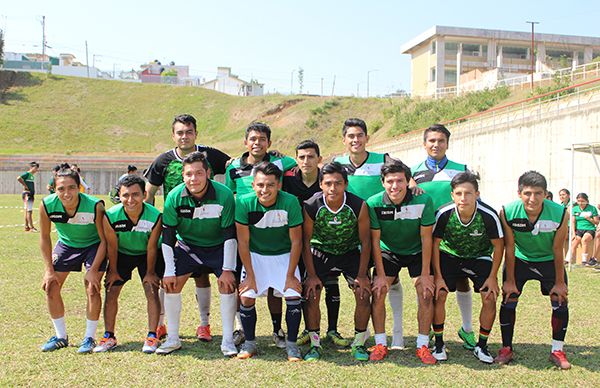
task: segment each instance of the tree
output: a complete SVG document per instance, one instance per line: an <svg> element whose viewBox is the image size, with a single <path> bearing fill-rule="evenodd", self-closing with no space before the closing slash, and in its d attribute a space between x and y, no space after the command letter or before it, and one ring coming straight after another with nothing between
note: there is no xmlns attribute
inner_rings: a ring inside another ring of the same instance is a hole
<svg viewBox="0 0 600 388"><path fill-rule="evenodd" d="M299 89L299 93L302 94L303 90L304 74L304 72L303 68L300 67L298 71L298 77Z"/></svg>
<svg viewBox="0 0 600 388"><path fill-rule="evenodd" d="M3 51L4 47L4 43L3 30L0 29L0 64L3 64L3 57L4 53Z"/></svg>

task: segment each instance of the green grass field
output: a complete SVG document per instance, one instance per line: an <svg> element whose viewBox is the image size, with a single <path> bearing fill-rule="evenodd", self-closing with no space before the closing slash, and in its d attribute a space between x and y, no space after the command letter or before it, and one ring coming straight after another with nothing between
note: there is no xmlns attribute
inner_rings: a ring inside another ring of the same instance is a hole
<svg viewBox="0 0 600 388"><path fill-rule="evenodd" d="M4 227L22 223L23 215L19 196L2 195L0 200L0 243L2 247L0 285L0 386L101 386L388 386L597 386L600 382L600 349L597 296L600 292L600 275L589 269L579 268L570 273L570 292L571 318L565 350L574 367L569 371L558 371L548 363L551 334L549 301L540 294L536 284L527 284L517 314L517 325L515 337L516 361L505 367L481 364L470 352L462 349L455 333L461 323L454 297L449 298L446 331L449 360L443 364L430 367L421 366L414 354L416 327L415 293L405 272L402 276L405 293L405 341L410 347L404 351L391 351L389 357L382 363L358 363L353 360L349 350L336 349L326 342L323 360L315 363L288 363L282 350L275 348L270 339L271 326L265 300L259 300L258 325L259 357L250 360L224 359L219 350L220 336L216 335L212 343L199 343L194 336L198 316L192 285L187 286L184 292L181 331L184 349L169 356L146 355L140 352L146 329L145 301L137 274L123 290L117 322L118 349L108 354L78 355L74 346L51 353L42 353L39 348L53 333L40 284L43 272L43 266L38 247L39 234L23 232L21 227ZM80 343L85 327L85 298L82 273L73 273L66 282L63 291L66 308L67 327L72 345ZM343 335L350 336L352 332L352 297L347 288L342 287L342 305L339 328ZM213 301L211 323L214 335L220 333L220 319L216 287L213 287ZM490 338L490 350L495 354L500 346L499 325L497 319ZM387 329L391 331L391 321L388 317ZM100 321L98 336L104 331ZM476 295L475 312L479 310Z"/></svg>

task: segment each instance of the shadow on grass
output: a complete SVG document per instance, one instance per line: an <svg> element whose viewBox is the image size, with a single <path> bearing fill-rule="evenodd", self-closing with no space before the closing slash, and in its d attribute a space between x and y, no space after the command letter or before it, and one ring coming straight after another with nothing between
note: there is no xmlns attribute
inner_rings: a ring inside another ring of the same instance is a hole
<svg viewBox="0 0 600 388"><path fill-rule="evenodd" d="M23 93L11 89L13 88L17 88L37 86L42 84L43 80L38 77L33 76L31 73L25 72L5 71L0 71L0 103L4 105L10 105L10 101L27 101L27 99ZM58 80L63 79L49 75L48 78Z"/></svg>

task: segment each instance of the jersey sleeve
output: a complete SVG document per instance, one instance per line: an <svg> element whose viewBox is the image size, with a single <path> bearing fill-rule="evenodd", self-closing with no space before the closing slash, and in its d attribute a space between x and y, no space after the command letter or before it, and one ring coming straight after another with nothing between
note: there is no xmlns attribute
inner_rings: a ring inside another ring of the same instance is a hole
<svg viewBox="0 0 600 388"><path fill-rule="evenodd" d="M370 205L368 201L367 202L370 220L370 228L373 229L378 230L381 228L376 212L375 207Z"/></svg>
<svg viewBox="0 0 600 388"><path fill-rule="evenodd" d="M442 239L444 238L445 230L449 220L450 216L452 215L453 209L451 209L439 214L437 218L435 226L433 232L433 237Z"/></svg>
<svg viewBox="0 0 600 388"><path fill-rule="evenodd" d="M284 156L282 160L283 170L284 173L292 169L297 166L296 160L288 156Z"/></svg>
<svg viewBox="0 0 600 388"><path fill-rule="evenodd" d="M214 175L219 174L224 174L226 171L226 164L230 157L230 156L223 152L215 148L208 147L206 151L207 153L207 158L210 163L212 168L212 172Z"/></svg>
<svg viewBox="0 0 600 388"><path fill-rule="evenodd" d="M225 172L225 180L224 184L234 193L236 193L236 184L234 180L231 176L234 168L232 162L227 168Z"/></svg>
<svg viewBox="0 0 600 388"><path fill-rule="evenodd" d="M347 192L346 204L352 209L358 219L363 203L365 203L366 202L359 197L351 193Z"/></svg>
<svg viewBox="0 0 600 388"><path fill-rule="evenodd" d="M303 202L303 207L306 212L310 218L314 221L316 217L316 214L319 208L318 199L316 195Z"/></svg>
<svg viewBox="0 0 600 388"><path fill-rule="evenodd" d="M176 206L174 202L174 196L169 195L166 200L164 204L163 217L163 225L166 226L174 227L178 225Z"/></svg>
<svg viewBox="0 0 600 388"><path fill-rule="evenodd" d="M302 224L303 220L302 209L296 198L290 196L290 199L288 207L288 224L290 228L292 228Z"/></svg>
<svg viewBox="0 0 600 388"><path fill-rule="evenodd" d="M235 201L232 193L227 191L225 200L223 204L223 209L221 217L221 229L225 229L232 226L235 220Z"/></svg>
<svg viewBox="0 0 600 388"><path fill-rule="evenodd" d="M235 203L235 220L236 222L244 225L248 225L248 214L244 201L239 197L237 197Z"/></svg>
<svg viewBox="0 0 600 388"><path fill-rule="evenodd" d="M435 216L435 207L434 209L433 201L431 197L428 197L427 202L426 200L425 204L421 218L421 226L431 226L435 224L436 223Z"/></svg>
<svg viewBox="0 0 600 388"><path fill-rule="evenodd" d="M598 216L598 211L595 206L590 205L591 209L592 217Z"/></svg>
<svg viewBox="0 0 600 388"><path fill-rule="evenodd" d="M145 176L149 183L155 186L161 186L164 182L164 173L167 160L166 154L161 154L156 158L148 168L144 176Z"/></svg>
<svg viewBox="0 0 600 388"><path fill-rule="evenodd" d="M29 173L27 172L24 173L19 176L19 177L23 179L23 181L26 181L28 177Z"/></svg>
<svg viewBox="0 0 600 388"><path fill-rule="evenodd" d="M478 210L482 215L487 234L490 239L495 239L504 238L503 231L500 219L496 211L492 208L484 204L479 204Z"/></svg>

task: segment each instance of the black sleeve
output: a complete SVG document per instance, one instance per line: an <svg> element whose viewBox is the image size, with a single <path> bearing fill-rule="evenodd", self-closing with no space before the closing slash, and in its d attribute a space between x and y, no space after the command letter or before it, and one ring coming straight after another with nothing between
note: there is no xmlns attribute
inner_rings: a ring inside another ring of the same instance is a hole
<svg viewBox="0 0 600 388"><path fill-rule="evenodd" d="M236 229L235 224L223 229L222 230L224 241L226 241L230 239L235 239L236 237Z"/></svg>
<svg viewBox="0 0 600 388"><path fill-rule="evenodd" d="M226 170L226 165L230 158L230 156L219 150L215 148L210 147L206 147L207 158L211 166L213 174L217 175L218 174L224 174Z"/></svg>
<svg viewBox="0 0 600 388"><path fill-rule="evenodd" d="M320 206L319 203L319 198L323 195L319 192L314 195L309 199L305 201L303 206L307 213L310 218L314 221L316 216L316 214Z"/></svg>
<svg viewBox="0 0 600 388"><path fill-rule="evenodd" d="M358 219L362 206L362 204L366 202L359 197L351 193L347 192L346 203L352 209Z"/></svg>
<svg viewBox="0 0 600 388"><path fill-rule="evenodd" d="M170 160L166 152L157 157L154 161L148 168L144 176L145 176L149 183L155 186L161 186L164 181L164 171Z"/></svg>
<svg viewBox="0 0 600 388"><path fill-rule="evenodd" d="M176 227L168 226L163 224L162 237L163 238L162 243L174 248L177 240L176 235Z"/></svg>
<svg viewBox="0 0 600 388"><path fill-rule="evenodd" d="M445 231L448 221L454 210L454 208L452 208L440 214L437 218L436 223L434 227L433 233L433 237L439 238L442 239L444 238Z"/></svg>
<svg viewBox="0 0 600 388"><path fill-rule="evenodd" d="M479 203L478 207L479 207L478 211L481 213L488 237L491 239L499 239L503 235L503 231L500 219L496 211L491 207L483 203Z"/></svg>

